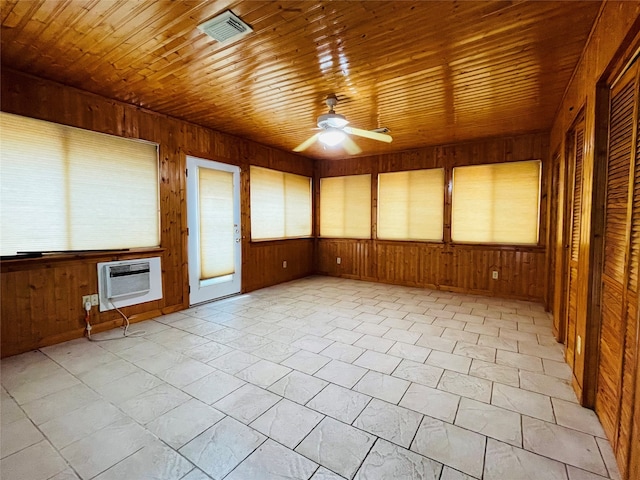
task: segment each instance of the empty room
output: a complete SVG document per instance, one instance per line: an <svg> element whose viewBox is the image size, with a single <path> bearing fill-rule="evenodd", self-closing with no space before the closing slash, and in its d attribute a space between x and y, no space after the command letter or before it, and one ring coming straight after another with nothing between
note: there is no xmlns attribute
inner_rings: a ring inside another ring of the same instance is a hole
<svg viewBox="0 0 640 480"><path fill-rule="evenodd" d="M0 327L0 477L4 480L640 480L640 1L371 1L3 0L0 5Z"/></svg>

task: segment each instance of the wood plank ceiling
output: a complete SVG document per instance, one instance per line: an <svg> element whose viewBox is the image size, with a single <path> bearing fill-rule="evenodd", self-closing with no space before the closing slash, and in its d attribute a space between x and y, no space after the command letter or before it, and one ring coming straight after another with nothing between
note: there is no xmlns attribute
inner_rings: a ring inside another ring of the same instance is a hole
<svg viewBox="0 0 640 480"><path fill-rule="evenodd" d="M394 139L390 144L357 138L364 155L393 152L430 145L550 129L556 110L600 8L600 1L439 1L331 1L257 1L5 0L1 3L1 66L19 70L289 151L314 133L316 116L326 112L325 95L336 92L340 101L335 111L345 115L353 126L366 129L388 127ZM220 44L198 30L197 25L229 8L255 30L250 36ZM313 158L341 158L346 155L340 147L325 149L315 145L304 153Z"/></svg>

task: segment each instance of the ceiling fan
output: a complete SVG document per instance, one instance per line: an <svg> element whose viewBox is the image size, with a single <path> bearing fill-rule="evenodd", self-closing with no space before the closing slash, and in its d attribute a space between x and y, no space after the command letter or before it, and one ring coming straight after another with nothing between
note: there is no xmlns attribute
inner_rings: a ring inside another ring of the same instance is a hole
<svg viewBox="0 0 640 480"><path fill-rule="evenodd" d="M329 113L318 116L317 123L318 127L321 131L315 134L292 150L298 152L304 151L309 147L317 140L323 144L329 146L334 146L341 143L347 153L353 155L358 154L362 151L358 146L347 134L363 137L388 143L392 142L392 136L376 131L370 131L347 126L349 123L343 115L335 113L334 108L338 102L337 98L335 94L329 94L326 99L326 103L329 108ZM382 131L389 131L386 128Z"/></svg>

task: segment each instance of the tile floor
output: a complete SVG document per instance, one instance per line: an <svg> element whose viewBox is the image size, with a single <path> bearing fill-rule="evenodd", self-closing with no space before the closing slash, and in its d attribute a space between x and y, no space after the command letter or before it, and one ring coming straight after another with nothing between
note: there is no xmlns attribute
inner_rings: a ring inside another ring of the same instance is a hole
<svg viewBox="0 0 640 480"><path fill-rule="evenodd" d="M619 477L609 445L593 412L580 407L569 384L570 370L563 362L562 348L551 337L551 320L539 304L323 277L310 277L135 324L131 330L145 329L144 337L94 343L82 338L1 361L1 478L7 480L129 479L238 480L301 479L377 479L592 480ZM103 338L118 334L113 331L98 335Z"/></svg>

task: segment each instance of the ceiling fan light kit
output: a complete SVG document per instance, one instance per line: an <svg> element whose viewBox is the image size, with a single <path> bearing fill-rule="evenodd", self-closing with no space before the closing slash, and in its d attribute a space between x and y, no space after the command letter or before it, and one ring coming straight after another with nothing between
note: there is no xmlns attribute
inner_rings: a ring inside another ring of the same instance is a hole
<svg viewBox="0 0 640 480"><path fill-rule="evenodd" d="M388 143L392 141L392 137L385 133L389 131L387 128L374 130L364 130L347 126L349 123L343 115L335 113L334 108L337 104L337 98L335 94L329 94L326 99L326 103L329 108L329 113L321 115L317 118L317 126L323 131L314 135L295 148L294 151L299 152L306 150L309 147L317 140L324 145L332 147L341 144L347 153L352 154L359 154L362 150L347 135L354 135Z"/></svg>
<svg viewBox="0 0 640 480"><path fill-rule="evenodd" d="M326 130L319 134L318 139L320 142L328 146L335 146L342 142L346 137L346 135L344 131L338 128L327 128Z"/></svg>

